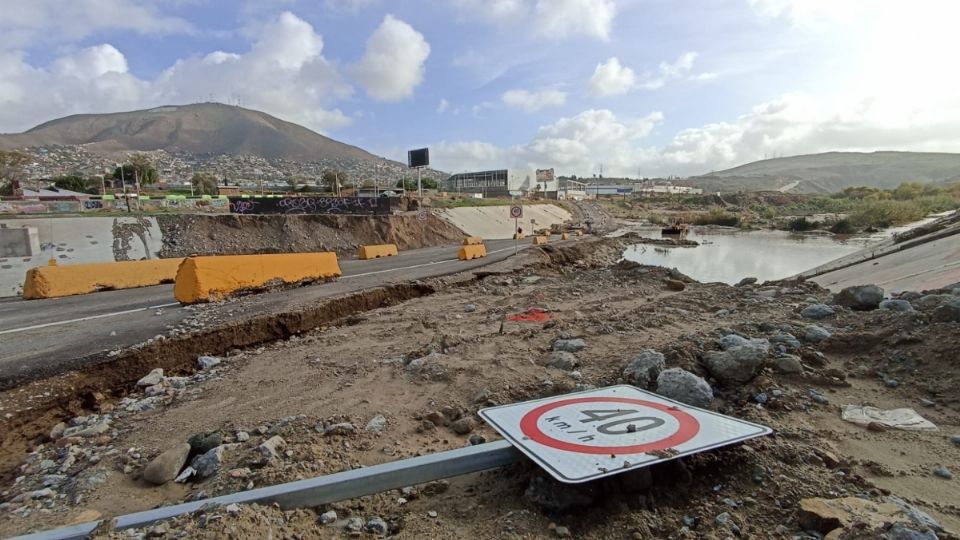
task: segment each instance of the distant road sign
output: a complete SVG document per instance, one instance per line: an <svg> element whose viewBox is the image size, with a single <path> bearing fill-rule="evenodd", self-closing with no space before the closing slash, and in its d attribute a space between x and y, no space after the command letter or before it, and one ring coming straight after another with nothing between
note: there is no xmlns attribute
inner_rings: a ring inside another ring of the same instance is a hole
<svg viewBox="0 0 960 540"><path fill-rule="evenodd" d="M480 416L515 446L557 479L567 483L579 483L738 442L771 433L770 428L682 404L628 385L604 388L480 410Z"/></svg>
<svg viewBox="0 0 960 540"><path fill-rule="evenodd" d="M420 210L417 216L418 220L423 221L427 221L430 214L428 210Z"/></svg>
<svg viewBox="0 0 960 540"><path fill-rule="evenodd" d="M522 206L515 205L510 207L510 214L511 218L518 219L523 217L523 210Z"/></svg>

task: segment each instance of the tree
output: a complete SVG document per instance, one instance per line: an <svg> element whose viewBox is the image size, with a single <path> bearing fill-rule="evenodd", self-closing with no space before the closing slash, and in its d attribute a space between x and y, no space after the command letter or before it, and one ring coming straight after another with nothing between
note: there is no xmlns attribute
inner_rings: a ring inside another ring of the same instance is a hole
<svg viewBox="0 0 960 540"><path fill-rule="evenodd" d="M21 179L24 173L24 167L31 161L31 157L23 152L13 151L0 151L0 194L12 194L15 183Z"/></svg>
<svg viewBox="0 0 960 540"><path fill-rule="evenodd" d="M159 174L152 160L148 154L140 153L135 153L130 157L129 161L121 166L116 168L113 174L113 178L121 180L126 184L133 184L139 181L141 185L148 185L156 183L159 179Z"/></svg>
<svg viewBox="0 0 960 540"><path fill-rule="evenodd" d="M290 176L285 179L285 181L288 185L292 191L296 191L301 184L301 179L296 176Z"/></svg>
<svg viewBox="0 0 960 540"><path fill-rule="evenodd" d="M336 169L328 169L323 172L322 177L323 181L333 193L339 193L342 187L348 179L348 175L344 172Z"/></svg>
<svg viewBox="0 0 960 540"><path fill-rule="evenodd" d="M195 193L201 195L214 195L218 193L218 182L216 176L207 172L195 172L192 177L191 180Z"/></svg>
<svg viewBox="0 0 960 540"><path fill-rule="evenodd" d="M56 177L51 179L53 182L56 188L79 192L86 192L94 186L94 179L90 179L77 175L66 175L64 176Z"/></svg>
<svg viewBox="0 0 960 540"><path fill-rule="evenodd" d="M421 179L421 186L425 189L438 189L439 185L437 181L432 178L428 177Z"/></svg>

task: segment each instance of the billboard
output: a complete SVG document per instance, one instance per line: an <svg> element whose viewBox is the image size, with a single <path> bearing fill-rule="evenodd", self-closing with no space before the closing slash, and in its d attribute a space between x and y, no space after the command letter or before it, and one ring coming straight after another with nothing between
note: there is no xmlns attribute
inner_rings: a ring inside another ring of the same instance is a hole
<svg viewBox="0 0 960 540"><path fill-rule="evenodd" d="M429 166L429 152L428 148L417 149L408 151L408 167L411 168L424 167Z"/></svg>
<svg viewBox="0 0 960 540"><path fill-rule="evenodd" d="M555 169L552 168L548 169L536 169L536 181L539 183L547 183L555 181L554 170Z"/></svg>

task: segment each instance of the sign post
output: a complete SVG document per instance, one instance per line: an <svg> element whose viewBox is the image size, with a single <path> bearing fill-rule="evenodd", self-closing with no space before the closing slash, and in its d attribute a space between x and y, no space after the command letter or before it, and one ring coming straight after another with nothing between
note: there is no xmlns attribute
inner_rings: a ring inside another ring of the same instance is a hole
<svg viewBox="0 0 960 540"><path fill-rule="evenodd" d="M519 253L518 252L519 238L519 220L523 214L523 209L521 205L514 205L510 207L510 216L515 219L514 235L515 245L515 254Z"/></svg>
<svg viewBox="0 0 960 540"><path fill-rule="evenodd" d="M516 447L558 480L567 483L580 483L731 444L771 433L770 428L680 403L628 385L621 385L484 409L479 415Z"/></svg>

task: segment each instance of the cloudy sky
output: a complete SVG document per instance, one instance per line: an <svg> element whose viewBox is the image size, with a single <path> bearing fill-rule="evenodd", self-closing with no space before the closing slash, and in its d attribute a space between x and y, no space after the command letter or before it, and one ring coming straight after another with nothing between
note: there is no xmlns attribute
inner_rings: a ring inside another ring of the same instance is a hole
<svg viewBox="0 0 960 540"><path fill-rule="evenodd" d="M406 148L428 145L435 165L450 172L511 166L555 167L560 174L652 176L700 174L762 158L832 150L907 150L960 151L960 97L955 38L960 2L951 0L460 0L0 0L0 132L17 132L66 114L117 111L211 100L262 110L379 154L404 161Z"/></svg>

